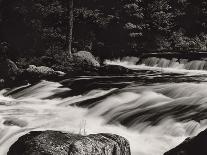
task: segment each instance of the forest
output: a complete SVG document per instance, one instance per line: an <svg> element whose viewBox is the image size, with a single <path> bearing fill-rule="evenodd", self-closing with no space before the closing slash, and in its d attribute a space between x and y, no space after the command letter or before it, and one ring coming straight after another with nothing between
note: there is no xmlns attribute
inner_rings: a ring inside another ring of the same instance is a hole
<svg viewBox="0 0 207 155"><path fill-rule="evenodd" d="M73 13L73 27L72 52L83 51L88 51L101 59L129 55L139 55L144 53L157 52L162 52L207 51L207 4L206 0L103 0L74 0ZM66 49L67 27L67 0L0 0L0 33L1 51L7 51L7 56L20 62L27 61L32 57L36 62L39 58L46 57L52 59L58 59Z"/></svg>

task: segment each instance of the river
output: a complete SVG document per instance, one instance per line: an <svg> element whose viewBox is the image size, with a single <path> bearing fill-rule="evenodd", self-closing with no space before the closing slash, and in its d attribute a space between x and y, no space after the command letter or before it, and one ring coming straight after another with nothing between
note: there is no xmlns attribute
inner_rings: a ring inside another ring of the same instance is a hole
<svg viewBox="0 0 207 155"><path fill-rule="evenodd" d="M134 70L133 74L114 76L96 76L68 77L58 82L42 81L34 85L27 85L12 89L2 90L0 92L0 155L6 155L9 148L19 137L30 131L47 130L58 130L75 133L79 133L84 135L94 133L101 133L99 132L118 134L128 139L131 147L132 155L160 155L181 143L185 138L197 135L201 131L207 128L207 72L205 69L205 62L202 61L190 62L183 61L178 64L176 59L170 61L163 59L155 60L154 58L145 60L138 64L138 59L129 57L122 60L109 61L104 62L111 65L120 65Z"/></svg>

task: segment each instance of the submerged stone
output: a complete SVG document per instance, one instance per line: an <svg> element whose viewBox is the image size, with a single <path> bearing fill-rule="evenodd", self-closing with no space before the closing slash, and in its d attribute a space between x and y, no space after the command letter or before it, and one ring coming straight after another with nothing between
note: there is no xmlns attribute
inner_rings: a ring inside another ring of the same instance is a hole
<svg viewBox="0 0 207 155"><path fill-rule="evenodd" d="M126 68L122 66L116 65L103 65L105 66L101 66L99 70L99 74L102 75L117 75L130 74L134 73L134 71L130 69Z"/></svg>
<svg viewBox="0 0 207 155"><path fill-rule="evenodd" d="M6 126L14 126L23 127L27 126L27 122L16 118L6 118L6 120L2 123Z"/></svg>

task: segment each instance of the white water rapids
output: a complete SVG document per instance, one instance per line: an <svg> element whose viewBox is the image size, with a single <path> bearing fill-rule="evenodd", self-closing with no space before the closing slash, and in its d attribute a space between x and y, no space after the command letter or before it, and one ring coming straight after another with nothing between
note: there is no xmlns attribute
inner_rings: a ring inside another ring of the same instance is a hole
<svg viewBox="0 0 207 155"><path fill-rule="evenodd" d="M128 64L120 62L110 62L110 63L122 65L136 70L137 74L120 76L88 77L70 78L59 83L55 82L43 81L35 85L29 86L24 86L11 90L1 90L0 95L0 155L6 155L9 148L19 137L30 131L37 130L58 130L82 134L101 133L111 133L120 135L128 139L131 147L132 155L161 155L165 152L181 143L184 139L190 136L194 136L207 127L207 90L206 75L207 71L193 71L172 69L180 75L168 74L170 69L163 69L166 74L155 68L141 65ZM200 75L198 76L190 76L192 75ZM9 121L11 123L4 123Z"/></svg>

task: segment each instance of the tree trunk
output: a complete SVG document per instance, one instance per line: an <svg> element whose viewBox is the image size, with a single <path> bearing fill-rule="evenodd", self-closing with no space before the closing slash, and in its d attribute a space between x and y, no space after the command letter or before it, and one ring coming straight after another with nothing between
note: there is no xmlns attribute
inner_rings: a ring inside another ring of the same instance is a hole
<svg viewBox="0 0 207 155"><path fill-rule="evenodd" d="M72 57L72 43L73 27L73 0L67 0L67 25L66 44L67 55L68 57Z"/></svg>

